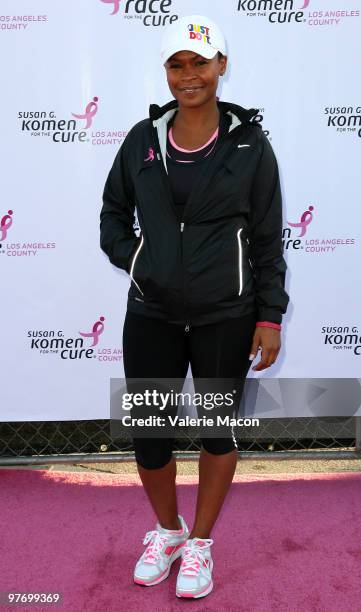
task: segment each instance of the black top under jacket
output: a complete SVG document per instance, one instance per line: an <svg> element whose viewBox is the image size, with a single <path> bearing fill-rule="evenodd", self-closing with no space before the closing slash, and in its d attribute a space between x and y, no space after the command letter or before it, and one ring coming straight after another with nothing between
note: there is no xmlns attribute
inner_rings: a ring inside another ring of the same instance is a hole
<svg viewBox="0 0 361 612"><path fill-rule="evenodd" d="M220 112L219 129L218 137L214 139L205 147L199 150L188 152L183 152L173 147L173 146L167 135L167 161L168 173L173 200L176 207L179 221L183 221L183 212L185 204L190 194L191 190L196 183L198 176L202 171L202 167L207 160L208 155L212 155L218 147L218 142L228 131L231 121L230 116ZM167 134L173 123L176 115L173 115L167 126Z"/></svg>
<svg viewBox="0 0 361 612"><path fill-rule="evenodd" d="M105 183L100 220L100 246L114 265L127 271L131 279L127 304L129 311L183 325L202 325L244 315L256 310L257 320L281 323L290 298L284 289L286 269L282 241L282 205L278 167L272 147L261 126L255 119L258 109L247 109L232 103L216 101L220 112L227 114L231 121L226 132L218 141L216 150L207 159L193 184L184 207L181 223L173 198L167 164L167 125L178 109L178 103L175 99L161 107L153 103L149 110L149 117L135 124L128 133L116 156ZM139 237L134 233L135 206L141 232Z"/></svg>

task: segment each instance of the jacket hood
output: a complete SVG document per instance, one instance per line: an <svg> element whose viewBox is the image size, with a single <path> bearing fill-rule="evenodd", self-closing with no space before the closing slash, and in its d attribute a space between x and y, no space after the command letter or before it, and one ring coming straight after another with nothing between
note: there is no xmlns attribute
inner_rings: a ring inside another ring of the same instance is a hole
<svg viewBox="0 0 361 612"><path fill-rule="evenodd" d="M255 116L258 114L259 110L254 108L246 109L236 104L218 100L217 104L220 110L226 113L235 115L239 121L238 123L248 122ZM151 104L149 108L149 118L154 121L159 119L168 112L172 110L176 110L178 107L178 101L174 99L162 106L155 104Z"/></svg>

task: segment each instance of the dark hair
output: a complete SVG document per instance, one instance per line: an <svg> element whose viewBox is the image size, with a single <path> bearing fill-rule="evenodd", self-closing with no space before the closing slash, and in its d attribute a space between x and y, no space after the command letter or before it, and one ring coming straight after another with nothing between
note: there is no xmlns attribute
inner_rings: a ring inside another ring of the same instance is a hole
<svg viewBox="0 0 361 612"><path fill-rule="evenodd" d="M219 51L218 52L218 60L220 61L222 57L224 57L222 53Z"/></svg>

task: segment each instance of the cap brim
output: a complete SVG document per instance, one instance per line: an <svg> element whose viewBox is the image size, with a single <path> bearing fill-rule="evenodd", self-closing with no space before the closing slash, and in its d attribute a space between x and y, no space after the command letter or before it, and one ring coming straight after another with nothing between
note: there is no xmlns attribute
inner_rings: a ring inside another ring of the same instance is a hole
<svg viewBox="0 0 361 612"><path fill-rule="evenodd" d="M199 41L189 41L189 44L181 48L178 46L169 47L166 51L163 52L162 57L163 65L167 62L171 56L180 51L190 51L196 53L201 56L207 59L213 59L218 52L218 49L215 49L209 46L210 47L205 48L202 44L201 49L197 42Z"/></svg>

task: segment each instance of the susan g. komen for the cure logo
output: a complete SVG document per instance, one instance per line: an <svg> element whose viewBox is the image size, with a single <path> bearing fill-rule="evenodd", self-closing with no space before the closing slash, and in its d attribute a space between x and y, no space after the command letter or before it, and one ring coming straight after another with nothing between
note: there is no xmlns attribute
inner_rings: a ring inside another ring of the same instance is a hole
<svg viewBox="0 0 361 612"><path fill-rule="evenodd" d="M55 242L47 242L47 243L38 241L26 242L13 242L13 236L14 214L13 210L8 210L6 214L0 217L0 255L3 254L9 257L31 257L36 256L39 251L44 250L50 250L55 249L56 245Z"/></svg>
<svg viewBox="0 0 361 612"><path fill-rule="evenodd" d="M337 26L343 20L360 16L360 10L346 10L343 6L333 9L324 9L324 1L322 4L322 10L317 10L321 4L319 0L291 0L238 0L237 11L248 17L255 18L259 17L268 19L269 22L273 24L302 23L312 26Z"/></svg>
<svg viewBox="0 0 361 612"><path fill-rule="evenodd" d="M337 247L343 246L347 246L355 244L355 239L347 237L338 238L332 237L315 238L310 236L310 232L311 222L313 228L314 214L315 206L309 205L307 209L302 212L299 221L288 221L287 224L289 227L284 228L282 234L283 250L303 250L307 253L319 254L335 251Z"/></svg>
<svg viewBox="0 0 361 612"><path fill-rule="evenodd" d="M89 131L93 128L94 121L99 109L99 97L95 95L92 99L87 101L83 112L71 112L73 119L67 118L63 118L59 119L54 111L22 111L18 113L18 117L21 121L21 131L30 134L30 136L39 138L49 137L56 143L86 143L91 142L92 145L116 145L120 146L127 133L126 131L118 130L105 130Z"/></svg>
<svg viewBox="0 0 361 612"><path fill-rule="evenodd" d="M239 0L238 2L237 11L244 14L247 17L263 17L267 18L269 22L274 24L279 23L301 23L306 21L304 12L309 6L310 0Z"/></svg>
<svg viewBox="0 0 361 612"><path fill-rule="evenodd" d="M21 121L21 131L37 138L50 138L56 143L66 143L85 142L89 141L87 129L90 127L94 116L97 112L96 97L86 106L84 113L72 115L76 119L58 118L56 113L53 110L49 111L38 110L24 111L18 111L18 117ZM79 119L79 124L84 118L86 121L85 127L78 125L77 118Z"/></svg>
<svg viewBox="0 0 361 612"><path fill-rule="evenodd" d="M121 13L125 19L132 20L141 20L145 26L151 26L155 27L160 26L165 26L170 24L178 19L178 15L174 14L170 14L171 10L172 0L99 0L103 4L109 5L112 10L109 14L113 16Z"/></svg>
<svg viewBox="0 0 361 612"><path fill-rule="evenodd" d="M93 324L91 330L78 332L80 337L66 336L62 330L42 330L28 331L27 335L31 340L30 348L38 350L40 354L45 355L55 354L66 360L77 360L96 359L99 361L120 361L122 357L122 350L118 348L101 348L98 346L105 327L105 316L100 316L98 320Z"/></svg>

